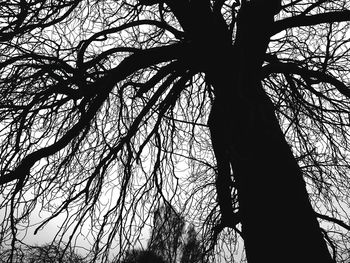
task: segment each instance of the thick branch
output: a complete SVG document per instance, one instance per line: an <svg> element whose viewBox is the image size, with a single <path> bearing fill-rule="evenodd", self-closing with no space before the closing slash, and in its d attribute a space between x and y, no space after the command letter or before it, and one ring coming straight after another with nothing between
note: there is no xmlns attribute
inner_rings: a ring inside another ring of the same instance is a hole
<svg viewBox="0 0 350 263"><path fill-rule="evenodd" d="M308 80L308 79L317 80L317 82L323 82L328 83L334 86L340 93L350 99L350 91L349 87L345 85L342 81L340 81L334 77L323 72L311 70L304 68L299 68L296 64L292 63L278 63L272 63L263 67L263 77L265 77L269 74L274 73L288 73L295 74L299 75Z"/></svg>
<svg viewBox="0 0 350 263"><path fill-rule="evenodd" d="M83 64L84 54L89 45L94 41L101 37L108 36L106 35L118 33L126 29L143 25L152 25L168 31L173 34L176 38L181 38L183 37L182 32L179 31L167 24L163 22L151 20L139 20L137 21L133 21L129 23L124 24L118 27L110 28L99 32L93 35L88 39L82 42L81 43L80 49L78 53L78 65L82 65Z"/></svg>
<svg viewBox="0 0 350 263"><path fill-rule="evenodd" d="M325 23L339 22L350 21L350 10L345 10L341 11L337 11L324 13L315 15L307 16L301 15L280 20L275 22L272 29L271 34L272 35L276 34L284 30L295 27L308 26L310 26Z"/></svg>
<svg viewBox="0 0 350 263"><path fill-rule="evenodd" d="M316 212L315 211L316 216L321 219L327 220L327 221L335 223L349 231L350 231L350 227L349 225L345 223L341 220L331 217L330 217L326 215L320 214Z"/></svg>
<svg viewBox="0 0 350 263"><path fill-rule="evenodd" d="M98 94L101 90L106 88L106 82L109 87L111 83L114 84L124 79L128 76L137 71L144 68L164 62L184 58L188 51L185 45L181 44L173 44L166 46L153 48L145 50L141 50L131 55L126 58L115 68L109 71L104 78L86 87L87 91L83 91L90 94Z"/></svg>
<svg viewBox="0 0 350 263"><path fill-rule="evenodd" d="M190 9L189 2L185 0L165 0L164 2L169 6L172 12L175 16L179 22L182 28L186 31L188 31L190 27L190 22L189 11Z"/></svg>

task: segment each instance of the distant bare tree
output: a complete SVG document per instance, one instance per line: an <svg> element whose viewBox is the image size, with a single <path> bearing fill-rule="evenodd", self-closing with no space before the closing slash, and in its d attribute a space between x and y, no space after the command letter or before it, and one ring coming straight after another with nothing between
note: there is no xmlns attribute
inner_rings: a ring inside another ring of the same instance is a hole
<svg viewBox="0 0 350 263"><path fill-rule="evenodd" d="M153 252L152 252L148 250L144 251L140 250L130 250L132 251L127 251L125 258L120 262L123 263L166 263L162 258Z"/></svg>
<svg viewBox="0 0 350 263"><path fill-rule="evenodd" d="M157 208L154 213L153 224L149 241L148 246L148 250L151 251L160 256L168 263L177 263L180 257L183 234L185 226L185 221L182 215L175 210L169 205L165 204Z"/></svg>
<svg viewBox="0 0 350 263"><path fill-rule="evenodd" d="M186 239L182 248L182 254L180 263L198 263L202 262L203 256L203 250L197 236L197 233L194 227L195 226L190 226L187 231L187 234Z"/></svg>

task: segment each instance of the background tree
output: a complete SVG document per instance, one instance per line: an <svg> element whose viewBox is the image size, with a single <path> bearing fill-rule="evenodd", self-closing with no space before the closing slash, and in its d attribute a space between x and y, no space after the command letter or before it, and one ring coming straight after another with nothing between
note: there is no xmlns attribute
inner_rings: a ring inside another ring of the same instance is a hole
<svg viewBox="0 0 350 263"><path fill-rule="evenodd" d="M160 256L168 263L174 263L178 262L179 258L180 250L182 243L182 238L184 230L185 224L185 219L168 204L164 204L154 211L153 220L153 224L149 241L148 246L148 250L151 251Z"/></svg>
<svg viewBox="0 0 350 263"><path fill-rule="evenodd" d="M349 88L349 1L297 0L243 1L227 0L105 0L0 1L0 47L2 51L0 61L0 206L2 217L0 236L0 246L11 246L10 262L28 232L37 233L50 221L61 219L55 239L67 241L67 246L74 245L81 237L90 240L92 261L107 261L112 248L122 254L137 243L154 210L159 202L168 202L194 223L202 225L201 233L208 257L228 260L239 248L239 241L243 239L248 262L278 262L286 258L292 262L349 262L349 124L350 95ZM45 216L38 225L33 215L38 213Z"/></svg>
<svg viewBox="0 0 350 263"><path fill-rule="evenodd" d="M133 262L154 262L151 260L160 260L163 262L173 262L175 263L180 262L191 263L202 262L203 252L200 242L197 237L197 233L193 225L188 226L186 233L184 232L185 226L185 219L172 207L168 204L161 204L153 213L153 223L150 236L148 242L147 250L136 250L134 249L127 251L123 260L124 263Z"/></svg>
<svg viewBox="0 0 350 263"><path fill-rule="evenodd" d="M203 249L202 251L200 242L197 237L197 233L194 227L195 226L190 226L187 231L186 241L185 242L182 249L181 263L195 263L204 262L202 261L203 255Z"/></svg>
<svg viewBox="0 0 350 263"><path fill-rule="evenodd" d="M192 225L186 227L185 218L167 203L162 205L154 211L153 219L153 223L147 249L162 257L167 262L181 262L192 263L201 262L204 253L200 241L197 236L197 232L194 226Z"/></svg>
<svg viewBox="0 0 350 263"><path fill-rule="evenodd" d="M132 250L127 252L125 257L122 262L123 263L165 263L165 261L159 256L153 252L152 252L148 250L144 251L140 250Z"/></svg>

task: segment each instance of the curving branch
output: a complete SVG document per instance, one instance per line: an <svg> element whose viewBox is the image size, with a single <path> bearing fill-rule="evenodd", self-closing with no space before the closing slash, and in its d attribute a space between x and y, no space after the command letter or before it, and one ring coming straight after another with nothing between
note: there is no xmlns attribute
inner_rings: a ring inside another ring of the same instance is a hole
<svg viewBox="0 0 350 263"><path fill-rule="evenodd" d="M350 21L350 10L344 10L342 11L338 11L330 12L314 15L307 16L301 15L296 16L277 21L274 24L271 31L271 36L276 34L284 30L291 28L305 26L311 26L324 23L328 23L341 22Z"/></svg>
<svg viewBox="0 0 350 263"><path fill-rule="evenodd" d="M182 32L181 32L169 25L164 22L144 19L146 20L144 20L132 21L132 22L124 24L120 26L100 31L92 36L88 39L81 42L79 46L80 46L78 53L78 56L77 61L78 65L82 66L84 62L83 60L85 51L92 42L97 40L101 37L105 37L108 35L117 33L129 28L145 25L152 25L168 31L173 34L176 38L181 39L183 36ZM129 48L133 50L136 48Z"/></svg>

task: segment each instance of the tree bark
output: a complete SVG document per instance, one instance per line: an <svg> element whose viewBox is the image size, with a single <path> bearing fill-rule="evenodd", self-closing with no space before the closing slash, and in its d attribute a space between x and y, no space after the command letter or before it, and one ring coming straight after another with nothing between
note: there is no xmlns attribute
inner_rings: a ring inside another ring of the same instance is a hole
<svg viewBox="0 0 350 263"><path fill-rule="evenodd" d="M240 14L238 22L237 35L232 54L222 66L220 70L211 69L210 76L216 95L209 124L216 153L220 151L228 159L232 169L236 187L238 191L240 217L242 226L242 233L245 244L247 258L249 263L278 262L308 262L327 263L334 262L330 255L309 199L301 171L295 159L276 118L273 105L262 88L260 71L264 55L268 44L269 34L268 30L273 21L273 13L264 12L263 6L253 6L256 1L251 1ZM225 158L219 157L224 162Z"/></svg>
<svg viewBox="0 0 350 263"><path fill-rule="evenodd" d="M224 127L223 137L227 138L224 134L227 130L230 137L227 140L228 152L239 197L239 208L248 261L249 263L260 262L333 262L330 256L308 197L303 179L300 170L277 122L271 103L262 92L257 92L256 97L244 100L236 97L227 97L223 100L218 99L217 103L222 106L215 115L221 118L216 120L221 123L218 127ZM250 88L261 89L261 85L251 78L242 82Z"/></svg>

